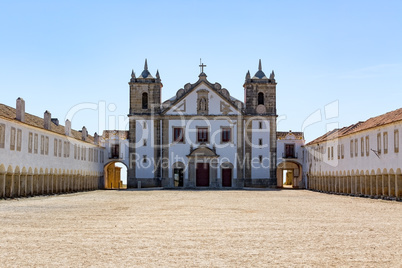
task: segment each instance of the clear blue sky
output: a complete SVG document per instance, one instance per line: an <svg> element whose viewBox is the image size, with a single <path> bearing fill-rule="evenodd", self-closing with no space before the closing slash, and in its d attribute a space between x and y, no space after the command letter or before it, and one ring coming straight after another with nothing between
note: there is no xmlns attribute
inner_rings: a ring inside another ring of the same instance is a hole
<svg viewBox="0 0 402 268"><path fill-rule="evenodd" d="M200 57L207 66L205 70L210 82L218 82L236 98L243 100L243 82L248 69L253 74L257 71L258 59L262 60L264 72L275 71L277 82L277 110L279 117L278 129L300 131L309 115L335 101L339 102L339 115L330 119L325 119L304 128L306 140L311 140L327 131L327 123L335 123L344 126L402 107L402 1L37 1L0 1L0 78L1 102L14 107L17 96L26 99L26 112L41 116L46 109L63 122L70 108L80 104L87 108L102 101L117 108L106 113L108 117L125 116L128 112L128 83L132 68L138 74L143 70L144 58L148 59L149 69L153 75L159 69L163 85L162 100L168 99L188 82L195 83L198 78ZM98 119L98 111L87 109L75 113L72 127L79 130L84 124L91 134L104 130ZM111 119L109 128L127 126L114 126Z"/></svg>

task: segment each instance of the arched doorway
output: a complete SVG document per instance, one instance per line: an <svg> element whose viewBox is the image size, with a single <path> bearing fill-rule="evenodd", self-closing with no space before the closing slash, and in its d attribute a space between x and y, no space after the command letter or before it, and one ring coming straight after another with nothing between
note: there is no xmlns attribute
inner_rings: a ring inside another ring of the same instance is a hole
<svg viewBox="0 0 402 268"><path fill-rule="evenodd" d="M104 189L121 189L126 187L127 183L127 167L123 162L117 161L113 161L108 163L104 166L104 186L103 184Z"/></svg>
<svg viewBox="0 0 402 268"><path fill-rule="evenodd" d="M303 187L302 176L302 167L299 163L291 161L286 161L279 163L277 167L277 187L283 188L281 187L298 188Z"/></svg>
<svg viewBox="0 0 402 268"><path fill-rule="evenodd" d="M217 155L214 149L211 149L204 145L200 145L199 147L191 151L187 156L189 160L189 170L188 187L219 187L219 184L217 176L218 168L218 161L219 155Z"/></svg>

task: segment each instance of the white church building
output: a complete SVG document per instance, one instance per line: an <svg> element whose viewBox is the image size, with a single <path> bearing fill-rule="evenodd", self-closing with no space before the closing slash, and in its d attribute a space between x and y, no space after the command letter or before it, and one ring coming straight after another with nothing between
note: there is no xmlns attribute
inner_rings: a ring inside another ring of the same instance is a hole
<svg viewBox="0 0 402 268"><path fill-rule="evenodd" d="M244 102L232 97L229 92L218 83L209 82L203 69L206 65L200 64L201 70L196 83L188 83L177 91L176 95L162 103L161 98L162 83L158 71L154 78L148 70L147 61L141 74L137 77L133 70L130 82L129 143L130 156L127 183L128 187L149 187L153 186L172 187L207 187L218 188L222 187L241 188L245 186L254 186L259 187L276 186L276 83L273 72L267 77L263 71L260 60L258 69L254 76L247 72L244 84Z"/></svg>

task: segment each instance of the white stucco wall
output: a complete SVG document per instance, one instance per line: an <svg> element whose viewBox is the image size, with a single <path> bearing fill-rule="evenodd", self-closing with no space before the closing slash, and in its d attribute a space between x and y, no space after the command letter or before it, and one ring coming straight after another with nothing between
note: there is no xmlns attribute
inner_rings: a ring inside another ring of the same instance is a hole
<svg viewBox="0 0 402 268"><path fill-rule="evenodd" d="M260 120L252 120L252 146L251 153L252 161L251 166L252 164L251 175L252 179L270 178L269 168L270 162L270 147L269 143L270 135L270 127L269 120L258 119ZM262 146L259 145L259 139L262 139ZM262 162L259 161L259 156L262 156ZM262 124L262 129L259 128L260 121Z"/></svg>
<svg viewBox="0 0 402 268"><path fill-rule="evenodd" d="M136 145L135 143L137 158L136 165L136 178L153 178L154 176L155 163L156 159L154 155L154 124L152 120L137 120L136 123ZM144 141L146 138L146 146L144 146ZM144 163L144 156L146 156L146 160Z"/></svg>
<svg viewBox="0 0 402 268"><path fill-rule="evenodd" d="M21 171L24 167L27 171L30 167L33 171L36 169L50 172L50 169L60 171L78 171L82 173L90 173L93 175L99 175L103 174L103 164L106 156L105 149L99 146L50 131L32 126L15 120L9 120L0 118L0 123L5 125L5 140L4 148L0 148L0 164L4 165L6 169L10 166L14 169L18 166ZM15 150L10 150L11 136L11 130L13 127L16 131L15 138ZM75 159L77 155L74 150L75 145L81 149L80 154L85 151L85 159ZM17 131L21 129L21 149L19 152L17 147L18 143ZM32 152L28 152L29 133L32 133ZM54 139L57 139L57 156L54 155ZM97 151L94 155L93 159L89 156L90 148ZM35 153L35 133L38 136L37 153ZM45 141L43 155L41 151L42 139ZM59 140L62 144L62 151L59 157ZM69 146L69 155L65 157L66 150L65 146ZM46 141L48 137L48 148L46 151ZM65 145L65 142L69 142L69 144ZM96 153L98 157L95 159Z"/></svg>
<svg viewBox="0 0 402 268"><path fill-rule="evenodd" d="M374 172L393 169L394 173L398 168L402 168L402 162L401 149L396 153L394 149L394 131L398 129L398 136L399 142L401 141L402 123L399 122L380 127L369 129L334 140L323 142L306 146L306 155L308 150L309 157L305 161L307 166L311 165L309 172L317 172L326 173L324 172L355 171ZM378 157L373 151L377 151L377 135L381 134L381 152ZM384 133L388 132L388 152L384 154ZM344 145L344 158L338 159L338 145ZM328 159L328 148L330 148L333 147L335 157ZM366 136L369 136L369 155L366 154ZM361 138L363 138L364 144L364 156L361 155ZM350 141L353 140L353 157L351 157L350 150ZM358 148L357 157L355 153L355 140L357 139ZM319 153L315 150L321 146L323 149L323 154ZM315 154L316 159L313 158Z"/></svg>
<svg viewBox="0 0 402 268"><path fill-rule="evenodd" d="M200 85L187 95L185 99L176 104L176 107L180 107L185 100L186 104L186 110L182 112L177 112L175 107L169 110L166 114L170 115L183 114L192 114L197 115L197 91L203 89L208 90L209 105L208 103L209 111L208 115L221 115L222 113L220 110L221 105L221 101L228 105L229 105L227 101L223 99L216 93L212 90L207 87L205 83L201 83ZM237 115L238 111L234 107L230 106L231 112L226 113L229 115ZM179 110L181 109L183 108L179 108Z"/></svg>

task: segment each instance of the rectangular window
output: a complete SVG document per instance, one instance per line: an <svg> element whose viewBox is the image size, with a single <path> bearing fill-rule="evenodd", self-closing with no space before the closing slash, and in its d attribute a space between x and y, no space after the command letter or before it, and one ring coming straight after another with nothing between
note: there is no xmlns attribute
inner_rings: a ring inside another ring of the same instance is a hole
<svg viewBox="0 0 402 268"><path fill-rule="evenodd" d="M82 160L86 161L87 159L87 148L85 147L83 149L84 151L83 153L84 159Z"/></svg>
<svg viewBox="0 0 402 268"><path fill-rule="evenodd" d="M262 122L260 120L259 125L259 129L262 129Z"/></svg>
<svg viewBox="0 0 402 268"><path fill-rule="evenodd" d="M49 138L47 135L45 138L45 155L49 155Z"/></svg>
<svg viewBox="0 0 402 268"><path fill-rule="evenodd" d="M38 154L38 134L35 133L34 136L34 153L37 154Z"/></svg>
<svg viewBox="0 0 402 268"><path fill-rule="evenodd" d="M231 140L231 128L229 127L224 127L220 130L222 130L221 135L221 139L222 143L230 142Z"/></svg>
<svg viewBox="0 0 402 268"><path fill-rule="evenodd" d="M10 144L10 150L15 150L15 141L16 129L13 127L11 127Z"/></svg>
<svg viewBox="0 0 402 268"><path fill-rule="evenodd" d="M57 142L59 143L58 150L58 156L61 157L62 153L62 141L60 140Z"/></svg>
<svg viewBox="0 0 402 268"><path fill-rule="evenodd" d="M174 127L173 130L173 141L177 143L184 143L184 129L181 127Z"/></svg>
<svg viewBox="0 0 402 268"><path fill-rule="evenodd" d="M78 145L74 144L74 159L78 158L77 157L77 146Z"/></svg>
<svg viewBox="0 0 402 268"><path fill-rule="evenodd" d="M0 124L0 148L5 148L5 124Z"/></svg>
<svg viewBox="0 0 402 268"><path fill-rule="evenodd" d="M33 133L31 132L29 132L28 139L28 153L32 153L33 139Z"/></svg>
<svg viewBox="0 0 402 268"><path fill-rule="evenodd" d="M111 158L118 159L119 157L120 152L119 149L119 144L113 144L111 148Z"/></svg>
<svg viewBox="0 0 402 268"><path fill-rule="evenodd" d="M67 154L66 156L67 152L67 142L65 141L63 142L64 152L63 157L66 158Z"/></svg>
<svg viewBox="0 0 402 268"><path fill-rule="evenodd" d="M144 139L143 142L143 146L147 146L147 139Z"/></svg>
<svg viewBox="0 0 402 268"><path fill-rule="evenodd" d="M328 160L330 160L330 147L327 147Z"/></svg>
<svg viewBox="0 0 402 268"><path fill-rule="evenodd" d="M397 153L399 152L399 130L397 129L395 130L394 131L394 152Z"/></svg>
<svg viewBox="0 0 402 268"><path fill-rule="evenodd" d="M259 161L261 164L263 160L263 156L261 155L259 155Z"/></svg>
<svg viewBox="0 0 402 268"><path fill-rule="evenodd" d="M262 146L263 144L263 139L260 138L259 141L259 146Z"/></svg>
<svg viewBox="0 0 402 268"><path fill-rule="evenodd" d="M381 133L378 133L377 136L377 153L380 154L381 154Z"/></svg>
<svg viewBox="0 0 402 268"><path fill-rule="evenodd" d="M146 163L147 161L147 155L143 155L143 163Z"/></svg>
<svg viewBox="0 0 402 268"><path fill-rule="evenodd" d="M358 139L355 139L355 155L357 158L358 154Z"/></svg>
<svg viewBox="0 0 402 268"><path fill-rule="evenodd" d="M338 143L337 148L337 159L340 159L340 150L341 152L340 147L341 147Z"/></svg>
<svg viewBox="0 0 402 268"><path fill-rule="evenodd" d="M364 143L364 139L365 138L361 137L361 154L362 158L364 155L364 146L365 148Z"/></svg>
<svg viewBox="0 0 402 268"><path fill-rule="evenodd" d="M54 156L57 157L57 153L58 149L57 151L58 147L58 141L55 137L54 142Z"/></svg>
<svg viewBox="0 0 402 268"><path fill-rule="evenodd" d="M202 142L207 143L208 141L208 128L206 127L199 127L197 130L197 140L198 142Z"/></svg>
<svg viewBox="0 0 402 268"><path fill-rule="evenodd" d="M21 129L17 129L17 151L21 151L22 137L22 131Z"/></svg>
<svg viewBox="0 0 402 268"><path fill-rule="evenodd" d="M285 144L284 150L285 148L284 156L282 157L287 158L296 158L295 155L295 145L293 144Z"/></svg>
<svg viewBox="0 0 402 268"><path fill-rule="evenodd" d="M366 145L366 156L369 156L370 149L369 146L369 136L367 136L365 137Z"/></svg>
<svg viewBox="0 0 402 268"><path fill-rule="evenodd" d="M80 160L81 154L81 149L79 145L77 145L77 159Z"/></svg>
<svg viewBox="0 0 402 268"><path fill-rule="evenodd" d="M353 140L354 139L350 140L350 155L352 159L353 157L353 147L354 149L353 144Z"/></svg>
<svg viewBox="0 0 402 268"><path fill-rule="evenodd" d="M41 135L41 154L44 155L44 146L45 148L44 139L44 135Z"/></svg>
<svg viewBox="0 0 402 268"><path fill-rule="evenodd" d="M144 120L143 125L143 129L147 129L147 124Z"/></svg>
<svg viewBox="0 0 402 268"><path fill-rule="evenodd" d="M341 158L344 159L344 146L342 143L341 148Z"/></svg>
<svg viewBox="0 0 402 268"><path fill-rule="evenodd" d="M333 151L333 146L331 146L331 160L333 160L334 156L334 151L333 153L334 149Z"/></svg>
<svg viewBox="0 0 402 268"><path fill-rule="evenodd" d="M387 154L388 152L388 134L389 133L385 132L383 134L383 139L384 147L383 145L384 150L384 154Z"/></svg>

